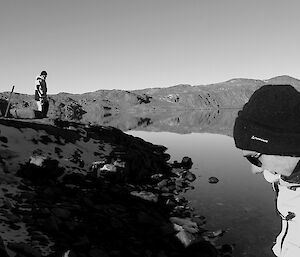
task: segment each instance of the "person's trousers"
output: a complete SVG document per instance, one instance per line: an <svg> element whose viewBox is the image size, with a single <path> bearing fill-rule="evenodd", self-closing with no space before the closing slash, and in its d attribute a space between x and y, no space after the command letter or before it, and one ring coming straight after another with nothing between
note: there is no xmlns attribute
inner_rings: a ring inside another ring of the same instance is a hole
<svg viewBox="0 0 300 257"><path fill-rule="evenodd" d="M42 111L42 104L41 100L37 101L36 100L37 106L38 111Z"/></svg>

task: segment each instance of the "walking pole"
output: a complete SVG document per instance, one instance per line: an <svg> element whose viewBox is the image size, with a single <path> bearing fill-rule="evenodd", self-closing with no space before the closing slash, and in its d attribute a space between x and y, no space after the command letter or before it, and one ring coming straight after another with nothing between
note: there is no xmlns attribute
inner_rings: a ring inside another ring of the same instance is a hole
<svg viewBox="0 0 300 257"><path fill-rule="evenodd" d="M5 117L4 115L5 119L7 116L10 104L11 97L14 90L14 86L13 86L11 91L9 97L7 108L5 113Z"/></svg>

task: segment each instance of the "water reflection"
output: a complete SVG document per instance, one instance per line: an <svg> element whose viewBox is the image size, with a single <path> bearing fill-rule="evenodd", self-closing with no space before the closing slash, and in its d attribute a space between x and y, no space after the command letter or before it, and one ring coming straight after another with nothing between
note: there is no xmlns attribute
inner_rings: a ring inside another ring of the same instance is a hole
<svg viewBox="0 0 300 257"><path fill-rule="evenodd" d="M186 197L190 200L193 207L201 214L207 217L208 222L207 227L210 229L225 229L228 231L222 239L223 242L236 243L236 256L262 256L269 257L273 256L271 251L272 243L280 229L280 219L275 215L274 202L274 196L270 185L259 175L255 175L251 173L249 164L242 158L241 151L235 148L233 138L229 136L209 133L202 133L178 134L166 132L130 131L126 133L139 137L156 144L160 144L164 145L168 148L167 152L172 156L172 160L181 160L183 156L187 156L191 157L194 163L192 170L198 177L194 183L195 189L186 193ZM212 176L217 177L220 181L216 184L208 184L208 178ZM210 128L213 131L223 131L222 129Z"/></svg>
<svg viewBox="0 0 300 257"><path fill-rule="evenodd" d="M138 114L125 112L105 114L103 117L94 117L89 113L82 115L82 122L96 122L100 125L112 126L120 129L124 131L132 130L149 131L165 131L183 134L195 132L199 133L206 132L228 135L232 135L232 128L238 109L228 110L221 109L223 110L200 110L162 111L150 112ZM93 114L97 115L98 111Z"/></svg>

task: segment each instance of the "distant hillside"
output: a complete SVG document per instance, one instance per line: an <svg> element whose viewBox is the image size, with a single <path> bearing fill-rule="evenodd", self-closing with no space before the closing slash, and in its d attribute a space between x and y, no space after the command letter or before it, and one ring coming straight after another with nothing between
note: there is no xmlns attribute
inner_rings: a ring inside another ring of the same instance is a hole
<svg viewBox="0 0 300 257"><path fill-rule="evenodd" d="M156 113L173 113L178 111L195 110L213 110L233 108L241 108L256 89L266 84L291 84L300 91L300 80L287 76L279 76L266 80L244 79L242 78L234 79L224 82L206 85L180 85L164 88L150 88L139 90L126 91L124 90L102 90L81 94L77 94L61 93L49 96L50 100L49 118L59 118L65 120L75 120L88 123L101 124L109 124L116 119L120 119L126 121L136 117L140 117L145 118ZM37 108L33 95L28 95L15 93L12 98L10 112L11 117L26 118L34 118L33 110ZM9 92L0 93L0 113L4 115L7 104Z"/></svg>

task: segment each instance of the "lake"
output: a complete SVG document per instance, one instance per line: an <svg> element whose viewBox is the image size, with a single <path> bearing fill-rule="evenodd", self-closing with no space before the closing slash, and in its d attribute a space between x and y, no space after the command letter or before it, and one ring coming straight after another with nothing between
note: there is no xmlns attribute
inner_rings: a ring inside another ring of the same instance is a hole
<svg viewBox="0 0 300 257"><path fill-rule="evenodd" d="M206 228L210 230L224 229L227 233L218 241L221 243L231 243L235 244L235 256L260 257L269 257L274 256L271 249L274 241L280 230L280 218L276 215L275 210L274 193L271 186L260 174L256 175L250 171L250 163L243 157L240 150L235 148L233 137L227 135L214 133L194 133L180 134L168 132L157 132L132 130L125 133L141 138L154 144L163 145L169 149L165 151L171 155L171 161L175 160L180 161L185 156L191 157L194 164L191 170L197 178L193 183L194 189L187 192L184 196L191 202L191 206L195 209L195 212L205 216L207 220ZM217 184L210 184L207 179L212 176L218 177L219 181Z"/></svg>

